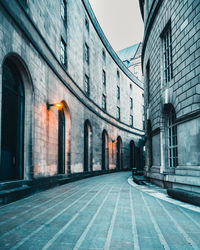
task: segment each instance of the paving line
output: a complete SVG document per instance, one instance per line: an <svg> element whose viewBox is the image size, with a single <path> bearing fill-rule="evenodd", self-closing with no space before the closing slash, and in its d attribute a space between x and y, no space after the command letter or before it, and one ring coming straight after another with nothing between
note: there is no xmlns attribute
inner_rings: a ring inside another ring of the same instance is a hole
<svg viewBox="0 0 200 250"><path fill-rule="evenodd" d="M129 190L130 203L131 211L132 225L132 229L134 244L134 248L135 250L139 250L140 249L139 245L138 236L136 225L136 220L135 213L134 209L132 195L132 191L131 191L132 189L130 185Z"/></svg>
<svg viewBox="0 0 200 250"><path fill-rule="evenodd" d="M159 191L159 189L152 193L151 190L157 189L152 185L153 188L150 187L147 189L140 185L138 185L132 181L132 177L129 177L128 179L128 183L135 188L140 191L143 192L147 193L147 194L159 199L163 200L178 206L194 211L200 213L200 207L177 200L174 199L170 197L166 194L162 192ZM148 190L150 191L147 191Z"/></svg>
<svg viewBox="0 0 200 250"><path fill-rule="evenodd" d="M181 208L177 208L186 216L199 228L200 228L200 224L195 221L192 217Z"/></svg>
<svg viewBox="0 0 200 250"><path fill-rule="evenodd" d="M83 242L87 234L94 222L100 211L108 197L112 189L112 186L111 188L108 192L101 204L92 218L90 222L87 226L86 228L76 243L73 249L74 250L78 250Z"/></svg>
<svg viewBox="0 0 200 250"><path fill-rule="evenodd" d="M104 246L104 250L109 250L111 242L113 231L116 218L118 206L119 201L120 197L120 193L122 189L122 188L125 185L121 186L121 187L118 193L116 202L113 214L110 225L108 232L106 241Z"/></svg>
<svg viewBox="0 0 200 250"><path fill-rule="evenodd" d="M35 209L47 204L56 199L56 198L61 196L74 190L79 189L79 187L75 187L60 194L55 197L55 196L52 198L46 201L28 209L20 213L17 213L19 214L13 216L8 219L4 220L5 221L0 222L0 226L5 224L9 222L14 219L15 219L19 216L25 215L26 214Z"/></svg>
<svg viewBox="0 0 200 250"><path fill-rule="evenodd" d="M42 212L38 214L30 219L19 225L13 228L2 235L0 236L0 240L11 233L19 229L30 222L42 215L44 214L53 208L61 204L67 200L67 199L71 197L75 194L80 192L84 190L83 189L81 190L76 191L69 196L59 202L58 202L54 205L47 209L46 209Z"/></svg>
<svg viewBox="0 0 200 250"><path fill-rule="evenodd" d="M190 237L181 227L171 215L165 207L161 202L160 200L156 199L157 203L158 202L165 212L169 217L171 220L175 225L179 232L183 235L186 240L193 248L193 249L198 250L200 249L197 245Z"/></svg>
<svg viewBox="0 0 200 250"><path fill-rule="evenodd" d="M86 192L73 202L62 210L57 214L54 216L44 224L42 225L26 237L13 247L9 250L13 250L18 248L33 236L40 231L45 227L46 227L46 225L51 223L54 220L65 212L80 200L84 197L92 190L97 187L94 186Z"/></svg>
<svg viewBox="0 0 200 250"><path fill-rule="evenodd" d="M96 197L105 187L107 185L104 185L88 202L72 217L67 224L60 229L61 230L57 232L52 239L48 241L46 245L42 248L42 250L46 250L47 249L56 241L59 236L63 234L63 233L70 225L80 214L81 212L85 210L88 206Z"/></svg>
<svg viewBox="0 0 200 250"><path fill-rule="evenodd" d="M151 211L149 205L148 207L147 201L146 201L142 192L140 192L141 195L145 205L150 216L150 218L153 223L155 229L158 235L160 241L165 250L170 250L170 248L165 239L156 221L155 220L153 215Z"/></svg>

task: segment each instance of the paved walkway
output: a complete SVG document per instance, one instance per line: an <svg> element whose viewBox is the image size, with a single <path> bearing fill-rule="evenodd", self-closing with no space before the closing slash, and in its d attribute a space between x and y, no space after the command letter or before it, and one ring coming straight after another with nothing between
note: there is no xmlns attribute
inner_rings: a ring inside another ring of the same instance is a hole
<svg viewBox="0 0 200 250"><path fill-rule="evenodd" d="M66 249L112 249L114 250L143 249L147 250L152 249L176 249L180 250L187 249L200 249L200 213L152 196L134 186L130 185L127 180L130 175L128 172L124 172L99 176L63 185L7 205L0 208L0 249Z"/></svg>

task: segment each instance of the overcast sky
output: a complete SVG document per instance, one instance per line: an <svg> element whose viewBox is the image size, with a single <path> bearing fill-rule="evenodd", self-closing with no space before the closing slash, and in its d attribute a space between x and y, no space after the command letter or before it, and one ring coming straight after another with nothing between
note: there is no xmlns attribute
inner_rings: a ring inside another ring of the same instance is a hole
<svg viewBox="0 0 200 250"><path fill-rule="evenodd" d="M130 46L141 41L143 36L143 23L140 12L139 5L139 0L89 0L95 14L107 38L114 50L118 51L119 50Z"/></svg>

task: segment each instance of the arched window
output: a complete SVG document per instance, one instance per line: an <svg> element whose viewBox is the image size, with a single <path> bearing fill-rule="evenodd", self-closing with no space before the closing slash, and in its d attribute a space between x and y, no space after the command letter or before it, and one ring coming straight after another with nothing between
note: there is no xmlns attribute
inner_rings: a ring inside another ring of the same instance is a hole
<svg viewBox="0 0 200 250"><path fill-rule="evenodd" d="M25 99L24 92L24 87L22 81L21 76L16 66L10 59L6 59L3 65L2 91L2 112L1 135L1 159L0 176L1 180L23 179L24 175L23 165L24 157L24 103Z"/></svg>
<svg viewBox="0 0 200 250"><path fill-rule="evenodd" d="M178 164L178 151L177 134L177 127L175 123L176 116L175 111L173 107L170 108L168 115L168 164L170 168L176 167Z"/></svg>
<svg viewBox="0 0 200 250"><path fill-rule="evenodd" d="M134 168L135 166L135 144L133 140L131 140L130 143L130 169Z"/></svg>
<svg viewBox="0 0 200 250"><path fill-rule="evenodd" d="M123 167L123 163L122 165L123 161L122 158L123 160L122 145L122 140L120 136L118 136L117 141L117 169L122 169Z"/></svg>
<svg viewBox="0 0 200 250"><path fill-rule="evenodd" d="M104 130L102 134L102 170L108 170L109 168L109 140L107 132Z"/></svg>
<svg viewBox="0 0 200 250"><path fill-rule="evenodd" d="M65 172L65 116L63 108L62 109L58 111L58 173L60 174L64 174Z"/></svg>
<svg viewBox="0 0 200 250"><path fill-rule="evenodd" d="M86 119L84 126L84 171L92 171L92 129L89 121L87 120Z"/></svg>

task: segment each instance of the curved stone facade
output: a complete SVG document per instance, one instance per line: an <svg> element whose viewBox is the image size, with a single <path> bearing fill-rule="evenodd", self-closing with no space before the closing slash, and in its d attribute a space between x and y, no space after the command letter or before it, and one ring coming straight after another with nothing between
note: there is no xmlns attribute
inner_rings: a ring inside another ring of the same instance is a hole
<svg viewBox="0 0 200 250"><path fill-rule="evenodd" d="M176 187L200 192L200 106L200 52L199 33L200 25L199 16L200 6L198 0L191 1L161 0L141 0L140 5L145 27L143 42L142 61L145 85L145 89L146 147L146 175L154 182L165 187Z"/></svg>
<svg viewBox="0 0 200 250"><path fill-rule="evenodd" d="M33 178L44 177L102 170L127 169L136 165L140 167L141 158L138 154L133 156L134 152L142 152L143 122L142 114L143 100L143 90L142 83L126 68L108 43L93 13L88 1L44 1L20 0L12 1L6 0L0 2L0 84L1 88L0 101L2 108L0 114L1 122L1 164L0 171L1 181L22 179L29 180ZM13 100L12 95L18 95L15 106ZM19 73L19 78L15 82L16 69ZM52 104L61 104L60 110ZM133 101L133 107L130 107L130 97ZM132 149L133 142L136 150ZM9 136L7 131L11 131ZM12 134L12 144L10 138Z"/></svg>

